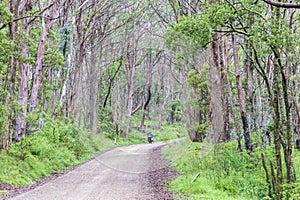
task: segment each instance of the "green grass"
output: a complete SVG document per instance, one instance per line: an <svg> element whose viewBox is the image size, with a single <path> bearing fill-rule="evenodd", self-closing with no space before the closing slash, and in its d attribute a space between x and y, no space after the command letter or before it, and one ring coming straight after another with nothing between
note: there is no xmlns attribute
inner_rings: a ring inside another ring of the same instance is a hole
<svg viewBox="0 0 300 200"><path fill-rule="evenodd" d="M0 198L2 194L3 195L7 193L7 191L5 190L0 190Z"/></svg>
<svg viewBox="0 0 300 200"><path fill-rule="evenodd" d="M83 141L71 140L70 143L54 143L42 133L24 138L23 137L20 143L14 143L9 150L2 150L0 153L0 170L0 182L3 182L15 185L23 185L32 183L39 179L57 171L63 170L80 163L88 159L93 157L94 153L100 150L105 150L104 146L101 146L102 143L98 143L98 146L93 145L94 140L84 141L89 143L83 143ZM100 136L95 136L90 138L94 138L98 141ZM109 149L113 144L109 145L105 146ZM108 140L103 137L103 140Z"/></svg>
<svg viewBox="0 0 300 200"><path fill-rule="evenodd" d="M228 200L235 199L239 200L256 199L264 199L267 195L267 189L265 181L265 175L262 166L260 156L261 150L258 149L250 155L245 152L239 153L236 150L236 142L228 143L215 146L208 143L192 143L187 139L168 146L163 149L163 154L171 161L174 168L179 171L180 175L175 180L171 182L170 190L178 193L178 199L195 199ZM265 154L266 159L270 159L273 154L272 153L271 148L263 150ZM294 161L300 164L297 157ZM299 155L299 152L295 153Z"/></svg>
<svg viewBox="0 0 300 200"><path fill-rule="evenodd" d="M164 124L160 130L153 128L152 129L150 128L149 127L148 132L152 132L154 135L154 141L164 141L173 139L183 137L187 137L187 130L184 123L175 123L173 124Z"/></svg>
<svg viewBox="0 0 300 200"><path fill-rule="evenodd" d="M97 134L78 129L78 128L68 122L64 122L57 120L48 119L45 123L43 129L35 134L24 137L22 137L20 142L12 144L9 150L0 150L0 182L16 185L24 185L33 183L43 177L48 176L53 173L58 171L63 170L87 160L88 159L93 157L95 153L110 148L114 145L112 141L106 138L101 134Z"/></svg>
<svg viewBox="0 0 300 200"><path fill-rule="evenodd" d="M184 124L180 123L176 123L174 124L166 124L161 128L163 129L159 130L154 127L149 126L146 131L146 132L139 131L138 128L132 128L130 131L128 138L125 138L116 136L108 135L107 137L111 138L113 141L115 136L116 137L117 143L117 145L125 145L134 144L147 143L147 134L145 133L152 132L153 136L154 142L165 141L178 138L181 137L185 137L187 136L187 132ZM145 124L149 124L154 123L154 122L146 120Z"/></svg>
<svg viewBox="0 0 300 200"><path fill-rule="evenodd" d="M119 146L123 146L132 144L136 144L145 143L147 142L147 138L145 133L141 132L140 131L136 129L132 129L129 134L128 138L118 137L117 138L117 145Z"/></svg>

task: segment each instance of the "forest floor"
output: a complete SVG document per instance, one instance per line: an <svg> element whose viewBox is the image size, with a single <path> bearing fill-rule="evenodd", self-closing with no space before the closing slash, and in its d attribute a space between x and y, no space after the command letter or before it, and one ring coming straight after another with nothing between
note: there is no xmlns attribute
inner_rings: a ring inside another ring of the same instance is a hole
<svg viewBox="0 0 300 200"><path fill-rule="evenodd" d="M168 161L161 158L160 151L163 146L167 145L168 142L157 142L152 144L141 144L115 148L95 156L95 158L74 167L68 170L54 174L51 176L43 179L34 184L26 186L22 186L0 185L1 189L10 191L0 199L29 200L54 200L88 200L120 200L150 200L154 199L163 200L161 199L169 200L173 199L173 194L167 191L166 186L169 180L176 176L176 172L168 165Z"/></svg>

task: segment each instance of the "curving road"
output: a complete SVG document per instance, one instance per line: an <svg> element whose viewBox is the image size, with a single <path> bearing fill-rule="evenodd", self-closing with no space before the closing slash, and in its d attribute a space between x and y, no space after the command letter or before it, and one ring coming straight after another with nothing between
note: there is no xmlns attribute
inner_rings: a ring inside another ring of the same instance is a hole
<svg viewBox="0 0 300 200"><path fill-rule="evenodd" d="M150 169L150 154L153 149L167 144L167 142L158 142L151 144L146 144L132 145L124 147L118 147L96 156L94 159L66 174L35 189L12 198L14 200L140 200L149 200L153 199L153 195L143 185L142 175L152 170L158 170L156 169Z"/></svg>

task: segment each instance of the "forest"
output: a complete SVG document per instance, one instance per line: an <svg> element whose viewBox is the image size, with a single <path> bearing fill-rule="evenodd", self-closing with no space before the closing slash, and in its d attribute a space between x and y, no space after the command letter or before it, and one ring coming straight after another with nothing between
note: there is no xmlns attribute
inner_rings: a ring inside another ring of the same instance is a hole
<svg viewBox="0 0 300 200"><path fill-rule="evenodd" d="M186 153L173 164L182 174L171 183L170 189L192 199L300 199L300 153L300 110L299 106L300 68L300 2L280 0L136 0L41 0L37 1L29 0L0 0L0 182L22 185L89 158L91 152L96 152L117 141L121 145L143 142L147 132L152 131L156 140L167 140L186 136L190 143L168 147L164 155L169 157L181 148ZM39 169L28 176L20 174L22 170L37 167ZM206 156L199 156L208 145L210 149ZM56 164L50 169L44 169L49 163ZM29 161L23 165L15 164L20 161ZM34 167L31 163L40 163ZM63 163L57 163L64 158Z"/></svg>

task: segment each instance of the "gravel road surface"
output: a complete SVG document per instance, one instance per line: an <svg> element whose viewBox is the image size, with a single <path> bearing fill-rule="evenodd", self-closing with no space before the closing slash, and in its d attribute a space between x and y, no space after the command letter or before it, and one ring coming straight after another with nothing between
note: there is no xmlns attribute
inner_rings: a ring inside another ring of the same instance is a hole
<svg viewBox="0 0 300 200"><path fill-rule="evenodd" d="M172 199L172 194L168 193L164 188L163 180L175 174L159 156L160 150L167 142L159 142L151 144L146 144L132 145L124 147L118 147L104 153L98 155L93 159L86 163L53 180L48 181L40 186L12 198L14 200L141 200L164 199Z"/></svg>

